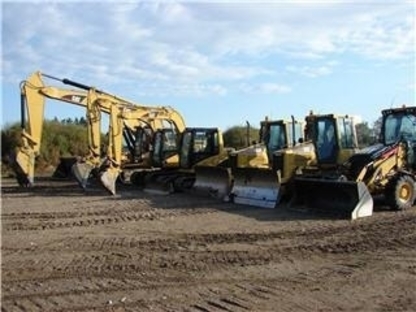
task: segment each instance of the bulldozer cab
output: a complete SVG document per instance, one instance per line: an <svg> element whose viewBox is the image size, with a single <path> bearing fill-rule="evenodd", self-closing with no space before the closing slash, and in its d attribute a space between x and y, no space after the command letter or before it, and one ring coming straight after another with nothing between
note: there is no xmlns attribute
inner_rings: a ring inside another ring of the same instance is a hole
<svg viewBox="0 0 416 312"><path fill-rule="evenodd" d="M260 142L265 144L269 161L272 159L275 152L294 145L301 139L303 130L303 125L295 121L288 122L283 120L279 120L275 121L265 121L261 122L260 133Z"/></svg>
<svg viewBox="0 0 416 312"><path fill-rule="evenodd" d="M348 116L336 116L331 114L329 115L311 115L306 117L306 122L307 124L305 132L306 139L313 142L316 152L317 161L319 165L333 165L343 163L355 150L358 146L353 118Z"/></svg>
<svg viewBox="0 0 416 312"><path fill-rule="evenodd" d="M186 128L182 134L180 147L180 167L184 169L188 169L193 167L193 166L206 159L219 154L220 152L220 139L219 130L216 128Z"/></svg>

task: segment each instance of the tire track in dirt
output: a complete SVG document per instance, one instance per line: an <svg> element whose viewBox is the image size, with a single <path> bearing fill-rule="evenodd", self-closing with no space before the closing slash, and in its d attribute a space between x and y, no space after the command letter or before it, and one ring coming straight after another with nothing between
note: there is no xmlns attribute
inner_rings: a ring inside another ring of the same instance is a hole
<svg viewBox="0 0 416 312"><path fill-rule="evenodd" d="M137 308L139 303L140 308L145 310L149 309L179 311L191 310L198 311L204 310L211 311L223 310L228 311L254 311L261 301L273 301L277 294L289 293L291 292L283 288L278 289L270 286L285 283L298 283L296 275L283 278L262 280L256 279L243 279L232 282L228 279L208 280L202 280L197 279L190 281L185 279L168 282L159 279L155 285L132 284L131 279L127 285L120 281L107 286L95 285L95 289L77 286L77 290L55 291L48 291L41 293L7 295L3 297L4 306L6 311L8 306L14 306L22 300L26 303L35 301L40 309L46 310L54 300L61 299L61 308L55 311L79 311L96 310L101 311L105 308L106 298L112 298L115 304L111 307ZM75 308L73 303L71 309L62 308L62 305L68 304L65 298L72 297L72 302L84 302L80 299L84 296L96 298L97 306L83 305ZM123 294L130 299L121 304L113 299L116 298L121 299L119 294ZM170 299L168 304L164 294L168 290L170 294ZM203 299L194 301L198 297Z"/></svg>
<svg viewBox="0 0 416 312"><path fill-rule="evenodd" d="M321 281L341 282L345 276L359 275L364 270L374 266L374 254L380 255L380 263L386 260L386 254L390 254L389 264L405 267L409 274L416 274L415 258L407 258L402 254L414 254L416 243L416 219L413 211L375 217L355 223L345 222L334 224L327 222L318 222L311 226L301 221L291 230L258 231L251 227L251 232L200 234L184 234L148 239L132 237L70 237L55 241L51 244L25 248L2 247L3 251L15 251L14 256L3 260L2 311L138 311L156 310L161 311L244 311L267 310L277 305L280 311L301 311L307 307L318 307L324 310L345 310L346 307L327 296L320 297L320 303L310 293ZM236 278L237 272L244 267L263 268L267 265L278 265L313 257L334 259L354 257L354 262L341 266L330 266L291 274L287 273L281 278ZM206 279L193 277L196 272L203 272L202 277L218 271L225 271L223 280ZM143 212L144 207L132 212L125 201L120 201L121 216ZM401 296L397 302L401 308L410 310L413 301ZM51 217L47 222L70 222L79 220L61 220L78 218L62 214L55 219ZM21 222L26 225L42 217L38 216L29 216ZM176 204L169 202L167 211L174 211ZM3 222L19 220L18 213ZM392 300L385 307L387 311L395 306ZM87 218L101 218L102 211ZM113 213L117 208L111 207L108 211ZM114 301L112 305L108 304L109 298ZM304 295L299 299L299 289ZM120 302L124 295L127 301ZM410 250L414 253L407 253L403 251ZM164 207L155 209L165 211ZM331 282L323 286L332 286ZM96 213L89 210L85 213Z"/></svg>
<svg viewBox="0 0 416 312"><path fill-rule="evenodd" d="M276 233L255 235L251 234L223 235L218 245L215 240L216 235L203 234L199 235L185 235L180 239L154 239L146 241L137 241L130 238L126 239L120 238L95 241L87 239L75 246L68 244L66 248L58 248L54 251L45 252L45 250L32 251L28 260L23 255L4 269L3 276L4 281L12 280L20 275L18 271L31 266L30 278L59 278L65 276L108 276L123 275L128 276L142 270L156 270L168 268L185 271L203 271L231 266L238 266L261 265L311 255L373 252L380 250L395 250L399 248L413 249L416 244L416 222L411 218L402 217L388 222L363 225L359 236L357 230L352 237L350 226L334 228L328 228L322 231L312 231L308 234L287 232L289 240L284 238L284 233ZM237 242L248 243L247 248L231 246L227 249L215 248L221 244L228 244ZM256 244L262 240L266 240L269 244ZM389 232L389 236L382 236Z"/></svg>
<svg viewBox="0 0 416 312"><path fill-rule="evenodd" d="M7 216L3 223L3 231L35 231L53 229L58 229L78 227L86 227L104 225L115 224L123 222L130 222L146 220L160 220L165 218L180 217L208 214L217 212L217 208L187 209L182 209L174 208L170 210L166 209L151 208L147 209L139 209L143 211L137 212L137 209L132 209L132 212L126 209L118 212L117 207L109 211L103 212L71 213L43 213L37 217L31 216L29 217L36 220L33 223L21 221L7 222ZM64 215L64 217L54 217L55 214L59 215ZM16 215L14 218L20 220ZM67 219L71 220L62 220L62 218Z"/></svg>
<svg viewBox="0 0 416 312"><path fill-rule="evenodd" d="M383 259L372 256L358 256L359 262L354 255L354 264L347 263L333 267L324 266L320 268L301 272L293 272L278 278L259 279L253 278L240 279L230 278L230 271L223 279L211 280L204 280L197 277L193 280L185 273L180 277L175 270L165 270L155 275L125 278L121 276L113 276L110 282L101 282L93 277L63 278L67 285L76 285L69 287L64 287L64 291L54 290L54 280L44 281L35 280L17 284L8 294L3 295L3 300L5 307L10 306L22 305L21 300L25 302L35 302L40 306L39 311L47 310L50 301L58 301L60 308L52 311L102 311L109 306L105 304L109 298L122 298L120 293L131 299L124 303L117 303L111 306L126 309L138 307L144 311L150 310L195 311L248 311L261 310L262 302L270 306L270 302L278 302L280 311L308 311L311 306L315 306L316 300L312 294L309 298L305 293L302 299L302 303L297 304L298 294L296 289L313 289L321 281L327 281L337 276L341 280L345 275L358 274L368 266L373 266L378 261L382 263ZM96 306L86 305L77 306L76 302L88 302L85 298L95 298ZM334 304L328 297L327 308L334 308ZM44 284L41 289L34 287L39 283ZM163 296L165 292L170 294L169 300ZM177 292L186 296L181 295L180 300L176 297ZM56 285L62 285L62 281L56 281ZM71 298L71 302L67 302L65 298ZM391 260L398 258L392 255ZM70 309L62 307L70 305Z"/></svg>

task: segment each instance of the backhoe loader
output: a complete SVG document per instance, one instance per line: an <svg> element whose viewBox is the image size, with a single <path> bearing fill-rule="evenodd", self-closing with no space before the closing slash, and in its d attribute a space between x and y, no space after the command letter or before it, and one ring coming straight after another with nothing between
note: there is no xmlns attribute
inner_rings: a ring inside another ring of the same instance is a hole
<svg viewBox="0 0 416 312"><path fill-rule="evenodd" d="M372 215L374 206L373 197L377 195L384 195L386 202L392 209L399 210L408 209L414 204L416 196L416 155L416 107L400 107L402 108L386 109L382 111L382 123L380 140L378 144L365 148L355 153L341 166L336 174L322 174L317 176L304 173L294 178L295 192L291 206L299 207L304 206L311 210L343 215L351 219L355 219Z"/></svg>
<svg viewBox="0 0 416 312"><path fill-rule="evenodd" d="M260 125L259 143L231 153L230 156L231 172L233 179L233 185L230 195L230 199L236 203L246 205L268 208L273 208L280 199L281 194L278 183L278 177L276 173L272 168L273 154L277 151L293 147L301 142L303 153L307 156L311 154L310 147L302 143L303 138L304 124L295 120L292 115L292 121L278 120L270 121L266 118Z"/></svg>
<svg viewBox="0 0 416 312"><path fill-rule="evenodd" d="M21 83L21 123L23 144L16 153L14 161L14 168L18 182L22 186L33 186L34 176L35 158L39 153L42 136L43 117L46 97L84 107L87 111L89 148L89 155L85 163L75 163L72 169L76 179L84 188L90 172L92 168L101 166L100 156L101 112L110 114L110 131L112 139L108 152L110 156L120 162L122 158L121 137L122 135L129 144L130 156L128 161L136 166L139 162L144 166L148 166L149 144L144 144L151 138L152 132L163 127L165 123L174 124L177 131L181 132L186 127L180 114L170 107L137 105L112 94L66 79L61 79L39 72L35 72L26 80ZM76 87L82 90L69 90L51 86L45 86L43 81L45 77ZM115 177L104 174L103 179L107 181ZM70 157L66 163L75 162Z"/></svg>

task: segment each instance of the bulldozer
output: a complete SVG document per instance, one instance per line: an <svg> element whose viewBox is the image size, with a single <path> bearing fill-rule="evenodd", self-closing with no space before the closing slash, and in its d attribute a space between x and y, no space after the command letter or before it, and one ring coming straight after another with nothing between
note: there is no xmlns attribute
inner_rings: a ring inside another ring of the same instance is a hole
<svg viewBox="0 0 416 312"><path fill-rule="evenodd" d="M117 164L124 163L134 167L149 166L149 143L155 130L163 128L165 123L175 126L175 130L181 132L186 127L181 115L171 107L161 106L148 106L138 105L106 92L66 79L62 79L36 71L20 84L21 96L21 134L23 143L14 156L13 166L18 183L22 186L31 186L34 182L35 159L39 153L42 136L43 117L46 98L52 99L80 106L86 108L88 124L89 154L85 160L80 162L74 157L65 158L58 167L55 175L68 176L69 167L80 185L85 188L92 168L100 168L102 164L100 146L101 122L101 112L110 114L110 143L107 152L110 162L115 159ZM77 88L79 90L72 90L51 86L45 86L43 78L48 78ZM101 174L110 191L114 192L113 182L118 174ZM123 137L128 144L129 154L123 157L122 144Z"/></svg>
<svg viewBox="0 0 416 312"><path fill-rule="evenodd" d="M346 115L322 114L316 114L311 111L305 118L305 122L298 122L292 117L292 121L262 122L261 127L261 132L266 134L275 131L274 135L263 136L261 147L255 146L245 149L252 154L253 149L259 151L251 160L241 156L248 153L243 150L236 153L232 169L234 180L232 195L235 203L267 208L275 208L283 201L290 201L294 192L293 178L300 172L316 176L323 173L327 174L336 174L338 166L343 163L358 150L355 128L353 117ZM280 133L280 142L276 133ZM259 160L264 162L259 164ZM242 164L238 163L239 159Z"/></svg>
<svg viewBox="0 0 416 312"><path fill-rule="evenodd" d="M230 200L238 204L267 208L274 208L280 199L281 195L278 182L278 177L276 173L273 169L273 154L279 150L291 148L298 144L303 145L304 123L295 120L292 115L292 120L288 121L284 120L278 120L270 121L267 117L260 124L259 142L246 148L235 151L230 154L230 163L233 182L232 188L230 194ZM310 146L303 146L306 155L310 154Z"/></svg>
<svg viewBox="0 0 416 312"><path fill-rule="evenodd" d="M382 124L380 138L378 143L358 151L349 157L336 171L329 174L312 174L304 172L294 178L294 195L290 207L305 207L310 210L340 215L352 220L373 215L374 197L380 195L384 196L386 204L394 210L403 210L413 207L416 197L416 107L404 107L381 110Z"/></svg>
<svg viewBox="0 0 416 312"><path fill-rule="evenodd" d="M220 129L216 128L189 128L188 126L180 136L179 143L179 163L177 167L173 166L147 175L146 180L145 192L164 195L170 194L175 192L190 191L207 194L222 199L229 195L231 184L231 174L228 162L228 158L230 150L224 147L223 138ZM162 131L157 131L155 137L155 146L167 144ZM162 155L154 153L153 158L154 163L161 165L160 160ZM210 169L216 173L216 181L211 180L211 173L206 171ZM198 167L200 169L199 176L195 175Z"/></svg>

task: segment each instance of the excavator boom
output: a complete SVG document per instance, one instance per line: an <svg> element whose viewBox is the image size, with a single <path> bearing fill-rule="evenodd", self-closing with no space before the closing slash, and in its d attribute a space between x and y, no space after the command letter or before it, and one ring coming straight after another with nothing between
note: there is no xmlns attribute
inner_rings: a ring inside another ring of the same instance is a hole
<svg viewBox="0 0 416 312"><path fill-rule="evenodd" d="M86 187L91 170L102 167L100 146L101 126L101 113L110 114L109 132L110 138L109 146L106 155L110 164L101 175L103 183L111 193L115 193L115 188L108 185L114 185L122 164L122 139L126 129L131 133L141 126L148 127L153 131L162 128L165 121L174 126L177 132L181 132L186 127L183 118L176 110L167 106L148 106L136 104L117 96L89 86L67 79L61 79L37 71L21 83L21 109L22 145L15 155L13 165L19 184L23 186L33 186L34 178L35 158L39 154L42 135L42 130L44 118L45 100L47 98L65 102L86 108L89 153L84 162L75 162L74 158L66 159L62 169L73 162L72 171L75 177L82 187ZM55 80L79 89L72 90L51 86L44 86L43 77Z"/></svg>

